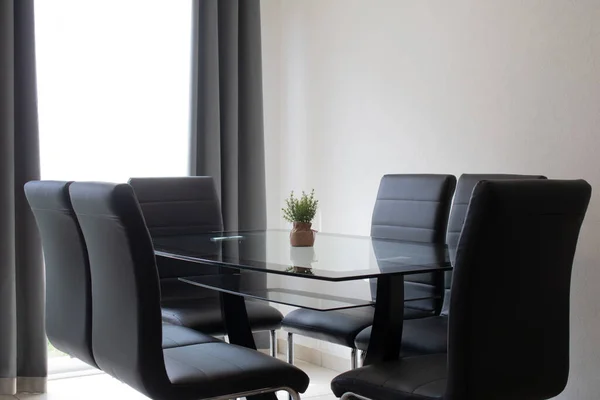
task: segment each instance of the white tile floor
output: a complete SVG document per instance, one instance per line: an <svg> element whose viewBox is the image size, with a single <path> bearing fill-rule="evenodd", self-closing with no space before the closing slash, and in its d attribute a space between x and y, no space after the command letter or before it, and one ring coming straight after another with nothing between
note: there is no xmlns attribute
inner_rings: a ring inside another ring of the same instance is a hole
<svg viewBox="0 0 600 400"><path fill-rule="evenodd" d="M80 377L48 380L48 392L44 394L19 394L15 396L0 396L0 400L99 400L118 399L145 400L149 399L115 379L103 373ZM295 364L310 376L310 385L306 392L301 395L301 399L320 400L336 400L330 389L330 381L340 373L298 360ZM287 400L287 396L284 392L277 395L280 400Z"/></svg>

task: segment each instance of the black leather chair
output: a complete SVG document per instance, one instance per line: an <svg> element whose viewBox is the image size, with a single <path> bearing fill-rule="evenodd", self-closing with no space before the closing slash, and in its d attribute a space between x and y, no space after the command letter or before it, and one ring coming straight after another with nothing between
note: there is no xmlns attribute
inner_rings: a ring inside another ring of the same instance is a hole
<svg viewBox="0 0 600 400"><path fill-rule="evenodd" d="M438 175L419 174L415 175L385 175L381 181L372 217L371 237L429 243L444 243L451 199L456 185L456 178L451 175ZM351 367L356 368L358 362L354 342L357 334L373 323L374 307L363 307L346 310L325 312L301 309L290 312L283 320L283 328L288 331L288 362L293 363L293 334L298 334L346 346L351 348ZM430 290L435 299L409 303L404 310L405 319L422 318L439 313L443 288L443 277L438 274L419 274L405 277L405 293L411 293L411 288Z"/></svg>
<svg viewBox="0 0 600 400"><path fill-rule="evenodd" d="M92 366L97 367L92 351L91 330L92 307L91 302L91 287L89 263L85 246L80 246L82 238L80 229L70 202L68 191L69 182L33 181L25 184L25 194L32 210L39 230L43 248L46 278L46 333L49 340L55 348Z"/></svg>
<svg viewBox="0 0 600 400"><path fill-rule="evenodd" d="M403 328L402 347L402 356L420 354L433 354L447 351L447 335L449 298L452 275L452 270L445 273L445 292L443 305L440 315L405 321ZM459 177L449 217L446 240L452 265L454 265L455 254L459 238L465 219L470 198L476 184L483 180L514 180L537 179L547 179L541 175L493 174L464 174ZM371 327L367 327L356 336L355 343L356 348L363 351L367 350L371 332Z"/></svg>
<svg viewBox="0 0 600 400"><path fill-rule="evenodd" d="M212 177L202 176L188 177L158 178L131 178L129 182L136 194L152 239L166 236L187 235L223 230L223 224L220 205ZM207 265L201 265L158 256L157 261L161 287L162 320L171 324L185 326L204 333L219 336L226 332L221 316L220 300L217 292L190 285L178 280L179 277L218 274L218 267ZM246 301L246 307L253 332L270 331L271 339L271 355L276 356L276 344L275 331L280 328L283 316L279 310L264 303L253 301Z"/></svg>
<svg viewBox="0 0 600 400"><path fill-rule="evenodd" d="M49 181L30 181L25 186L25 193L37 223L43 247L46 276L46 329L48 338L55 348L92 366L97 368L92 349L92 304L90 270L87 248L78 222L71 204L68 189L71 182ZM217 341L213 338L180 326L163 325L163 348L170 348L182 345Z"/></svg>
<svg viewBox="0 0 600 400"><path fill-rule="evenodd" d="M543 400L559 395L567 383L569 367L569 305L571 272L579 231L591 196L591 187L584 181L520 180L516 181L485 181L478 183L473 193L457 249L450 301L448 354L434 354L401 358L397 361L371 365L341 374L332 381L332 390L336 396L355 397L386 400L418 399L473 400Z"/></svg>
<svg viewBox="0 0 600 400"><path fill-rule="evenodd" d="M152 242L132 187L126 184L88 183L73 183L69 189L72 203L87 245L90 261L92 296L92 338L93 354L97 364L102 370L153 399L181 399L232 398L278 390L287 390L295 398L299 398L297 392L305 392L309 382L308 376L300 370L284 362L250 349L225 343L212 338L210 342L164 349L160 346L162 337L159 281Z"/></svg>

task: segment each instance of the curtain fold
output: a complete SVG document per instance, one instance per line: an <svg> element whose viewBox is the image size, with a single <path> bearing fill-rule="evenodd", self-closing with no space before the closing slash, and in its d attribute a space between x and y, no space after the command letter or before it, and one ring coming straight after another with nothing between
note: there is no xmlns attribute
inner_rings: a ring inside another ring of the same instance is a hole
<svg viewBox="0 0 600 400"><path fill-rule="evenodd" d="M196 176L212 176L221 200L224 228L228 230L266 229L266 199L263 115L262 66L260 0L193 0L191 116L190 174ZM247 274L243 281L244 287L258 289L266 288L267 274ZM257 333L255 339L258 348L268 348L268 336L264 333ZM258 259L264 258L264 254L243 255ZM266 253L266 246L262 249L253 251Z"/></svg>
<svg viewBox="0 0 600 400"><path fill-rule="evenodd" d="M0 58L2 66L0 70L0 395L21 392L45 392L47 371L47 352L44 325L44 301L45 297L44 276L41 247L35 222L26 201L23 186L28 180L39 179L39 154L34 27L34 9L33 0L1 0L0 5Z"/></svg>
<svg viewBox="0 0 600 400"><path fill-rule="evenodd" d="M213 177L220 195L225 229L229 230L244 229L264 229L266 225L266 200L263 116L260 0L193 0L193 28L191 136L190 175L207 175Z"/></svg>

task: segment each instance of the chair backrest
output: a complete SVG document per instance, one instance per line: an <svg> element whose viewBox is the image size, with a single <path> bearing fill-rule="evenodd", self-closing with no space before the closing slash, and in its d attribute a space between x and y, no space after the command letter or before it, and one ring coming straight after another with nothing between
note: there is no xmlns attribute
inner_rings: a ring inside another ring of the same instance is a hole
<svg viewBox="0 0 600 400"><path fill-rule="evenodd" d="M456 178L452 175L416 174L396 174L382 176L372 217L371 232L371 237L408 241L444 244L451 201L456 184ZM443 290L443 277L438 274L429 273L405 276L405 290L409 293L412 285L419 286L426 285L431 287L440 297ZM430 311L438 311L441 306L441 301L436 299L412 302L406 307ZM376 292L372 290L373 297Z"/></svg>
<svg viewBox="0 0 600 400"><path fill-rule="evenodd" d="M69 188L72 204L86 241L90 262L93 312L92 327L92 340L94 357L99 367L107 373L146 394L155 393L168 385L162 350L162 328L159 284L152 243L132 187L126 184L88 183L75 182Z"/></svg>
<svg viewBox="0 0 600 400"><path fill-rule="evenodd" d="M168 235L180 235L223 230L223 224L220 203L212 177L206 176L150 178L130 178L129 183L133 188L137 197L150 234L154 237Z"/></svg>
<svg viewBox="0 0 600 400"><path fill-rule="evenodd" d="M30 181L25 186L25 193L34 215L42 241L46 276L46 331L48 338L55 348L69 355L79 359L97 368L92 351L92 308L90 270L85 242L70 201L68 190L70 182L47 181Z"/></svg>
<svg viewBox="0 0 600 400"><path fill-rule="evenodd" d="M512 181L482 181L474 188L458 247L453 279L449 323L448 375L447 400L496 399L546 399L558 395L567 384L569 365L569 302L572 265L580 229L591 196L591 187L586 181L528 180Z"/></svg>
<svg viewBox="0 0 600 400"><path fill-rule="evenodd" d="M501 174L462 174L458 180L452 206L449 217L446 238L452 263L454 263L456 246L457 247L460 235L465 219L470 198L473 191L478 182L485 180L516 180L539 179L548 179L542 175Z"/></svg>
<svg viewBox="0 0 600 400"><path fill-rule="evenodd" d="M190 176L188 177L130 178L129 183L133 188L152 238L180 235L188 235L223 230L223 224L220 203L212 176ZM218 297L218 293L189 285L178 280L179 277L219 273L219 268L213 266L203 265L201 269L197 264L158 256L157 263L161 286L162 299L166 301L202 297Z"/></svg>
<svg viewBox="0 0 600 400"><path fill-rule="evenodd" d="M448 250L451 263L454 266L456 250L462 228L464 223L469 202L473 190L477 183L483 180L516 180L539 179L547 179L544 175L500 174L463 174L459 177L449 217L446 239L448 246ZM445 291L444 300L441 315L448 315L450 289L452 278L452 270L445 273L444 283Z"/></svg>
<svg viewBox="0 0 600 400"><path fill-rule="evenodd" d="M371 232L371 237L408 241L434 243L444 243L450 203L456 184L456 178L452 175L414 174L396 174L382 176L372 217Z"/></svg>

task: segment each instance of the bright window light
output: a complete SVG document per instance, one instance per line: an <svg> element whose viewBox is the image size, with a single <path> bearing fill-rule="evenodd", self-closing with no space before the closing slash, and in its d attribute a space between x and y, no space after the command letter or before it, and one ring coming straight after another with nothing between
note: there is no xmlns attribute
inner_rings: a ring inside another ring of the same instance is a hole
<svg viewBox="0 0 600 400"><path fill-rule="evenodd" d="M191 0L37 0L35 4L38 89L42 179L122 181L134 176L179 176L188 174L188 149L190 81Z"/></svg>

